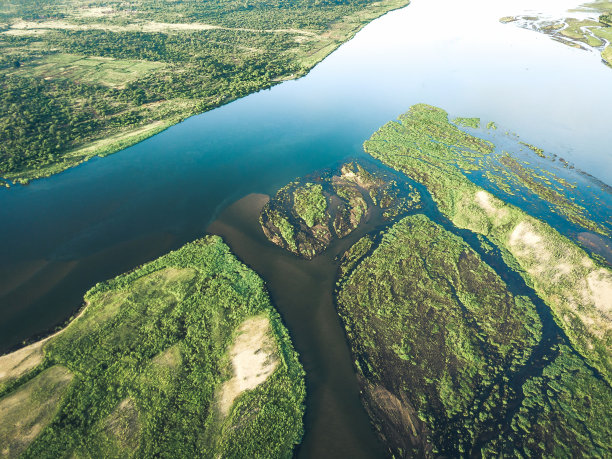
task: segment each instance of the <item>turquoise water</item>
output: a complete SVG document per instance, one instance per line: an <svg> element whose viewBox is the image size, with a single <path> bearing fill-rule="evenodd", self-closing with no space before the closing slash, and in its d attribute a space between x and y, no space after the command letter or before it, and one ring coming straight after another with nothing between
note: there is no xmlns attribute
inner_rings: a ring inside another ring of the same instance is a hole
<svg viewBox="0 0 612 459"><path fill-rule="evenodd" d="M79 306L84 292L95 283L126 271L204 234L208 225L224 207L250 193L271 193L295 177L335 164L345 158L362 155L361 144L380 126L417 103L424 102L445 108L451 115L476 116L497 122L500 130L518 132L523 140L558 154L603 181L612 184L612 163L610 157L612 106L612 70L601 64L598 56L555 43L546 36L497 22L501 16L525 13L516 2L416 0L408 7L391 13L365 27L354 39L340 48L303 79L285 83L192 118L148 140L107 158L97 159L50 178L0 191L0 317L0 352L65 321ZM541 6L538 1L528 3L531 10Z"/></svg>

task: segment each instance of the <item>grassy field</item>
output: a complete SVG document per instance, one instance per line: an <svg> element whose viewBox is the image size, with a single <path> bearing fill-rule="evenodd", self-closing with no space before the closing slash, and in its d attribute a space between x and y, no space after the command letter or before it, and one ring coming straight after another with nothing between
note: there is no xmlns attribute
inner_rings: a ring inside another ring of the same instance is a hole
<svg viewBox="0 0 612 459"><path fill-rule="evenodd" d="M370 237L355 244L345 257L341 272L337 302L360 376L364 402L383 439L395 457L458 457L462 456L507 457L577 457L585 454L604 457L610 454L612 426L606 413L612 401L612 389L586 366L581 358L564 346L540 347L542 323L535 307L528 297L512 294L503 279L463 240L422 215L412 215L398 222L380 236L373 249ZM534 368L534 360L540 360L541 369Z"/></svg>
<svg viewBox="0 0 612 459"><path fill-rule="evenodd" d="M185 2L138 0L129 2L93 0L68 2L26 0L0 4L0 170L0 177L21 183L62 171L97 155L111 153L137 142L185 118L286 80L302 76L371 20L389 11L406 5L409 0L335 0L321 3L299 0L288 3L280 0Z"/></svg>
<svg viewBox="0 0 612 459"><path fill-rule="evenodd" d="M387 220L420 206L420 196L411 185L399 183L390 176L374 170L370 172L358 163L347 163L335 171L326 171L316 176L316 183L311 182L309 178L297 180L280 189L275 196L263 207L260 217L262 228L267 238L275 244L307 259L311 259L326 249L334 238L342 238L351 233L374 207L380 209Z"/></svg>
<svg viewBox="0 0 612 459"><path fill-rule="evenodd" d="M131 272L97 285L85 295L86 309L62 331L46 340L0 358L0 454L5 457L289 457L301 438L305 391L303 370L280 318L271 305L261 279L237 260L219 237L208 237L187 245Z"/></svg>
<svg viewBox="0 0 612 459"><path fill-rule="evenodd" d="M468 180L470 170L462 166L468 158L484 154L485 150L477 151L469 145L483 146L485 141L459 131L456 126L449 123L447 115L443 110L425 105L416 105L396 122L390 122L374 134L363 146L368 153L425 185L442 212L458 227L469 229L488 238L506 254L508 264L517 268L528 283L551 308L559 325L563 328L573 344L601 373L608 382L612 382L612 320L609 315L612 305L612 270L593 259L574 243L542 221L532 217L517 207L508 204Z"/></svg>

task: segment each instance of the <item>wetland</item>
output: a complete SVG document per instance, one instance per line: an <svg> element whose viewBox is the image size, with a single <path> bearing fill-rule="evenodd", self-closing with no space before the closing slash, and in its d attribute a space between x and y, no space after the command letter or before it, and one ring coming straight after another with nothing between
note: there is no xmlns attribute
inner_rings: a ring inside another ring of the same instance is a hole
<svg viewBox="0 0 612 459"><path fill-rule="evenodd" d="M586 453L610 455L609 407L612 402L610 348L610 241L612 200L606 136L602 133L612 105L606 92L575 119L558 112L559 103L581 108L581 98L568 96L560 102L545 75L566 60L589 71L590 84L581 87L588 94L610 81L606 68L555 43L498 23L499 8L491 9L479 33L461 35L474 49L463 48L465 63L441 62L419 55L417 22L436 17L436 6L417 1L374 22L304 78L246 98L180 124L151 139L105 159L95 160L59 175L0 192L4 233L1 264L2 350L14 349L63 321L87 302L80 315L59 333L2 358L0 411L10 417L30 416L22 430L0 430L11 455L58 451L86 456L99 444L110 454L125 449L137 455L206 452L211 455L257 454L265 443L267 455L302 457L448 455L573 456ZM473 96L494 87L470 55L482 57L481 35L490 27L517 45L498 60L514 76L506 81L508 100L494 108ZM456 71L457 78L436 83L433 77L443 69ZM460 32L451 30L431 40L433 49ZM560 73L560 79L575 86L579 73ZM520 96L523 106L511 106L512 95ZM450 111L421 103L425 99Z"/></svg>

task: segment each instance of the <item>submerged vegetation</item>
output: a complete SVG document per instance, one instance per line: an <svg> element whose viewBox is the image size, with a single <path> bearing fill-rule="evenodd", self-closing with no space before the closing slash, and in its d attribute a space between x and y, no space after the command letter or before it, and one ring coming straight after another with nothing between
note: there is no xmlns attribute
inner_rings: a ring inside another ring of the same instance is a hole
<svg viewBox="0 0 612 459"><path fill-rule="evenodd" d="M184 2L143 0L130 1L104 0L61 2L49 0L0 3L0 178L22 182L59 172L96 156L108 154L144 139L185 118L285 80L303 75L368 22L386 12L406 5L408 0L334 0L322 2L273 0Z"/></svg>
<svg viewBox="0 0 612 459"><path fill-rule="evenodd" d="M307 259L312 258L326 249L334 238L343 238L352 232L375 208L382 211L384 219L392 219L420 206L420 195L411 185L399 182L392 177L379 171L369 171L358 163L343 164L339 171L326 173L316 177L316 183L304 179L292 182L278 191L275 197L263 207L260 217L260 223L267 238L275 244Z"/></svg>
<svg viewBox="0 0 612 459"><path fill-rule="evenodd" d="M338 309L345 326L360 377L365 405L380 434L396 457L473 455L520 457L569 457L584 454L603 456L610 455L612 427L606 414L612 401L612 391L607 383L596 376L580 357L563 345L546 346L542 332L542 322L534 304L528 297L511 293L511 289L479 255L459 237L422 215L414 215L403 219L381 235L380 243L355 265L355 261L371 243L359 241L345 258L346 268L342 268L337 299Z"/></svg>
<svg viewBox="0 0 612 459"><path fill-rule="evenodd" d="M0 358L0 451L4 457L288 457L301 438L305 391L302 368L279 316L272 307L261 279L237 260L219 237L207 237L168 254L134 271L97 285L85 295L87 307L67 328L42 343Z"/></svg>
<svg viewBox="0 0 612 459"><path fill-rule="evenodd" d="M511 266L516 267L525 280L551 308L557 321L575 346L601 373L608 382L612 382L612 320L609 315L612 292L612 271L587 255L582 249L542 221L531 216L522 210L495 197L468 179L470 169L463 166L466 157L476 153L469 145L484 145L482 140L461 132L448 121L447 114L441 109L425 105L416 105L396 122L389 123L376 132L364 145L368 153L425 185L441 211L457 226L485 236L503 252L507 263Z"/></svg>

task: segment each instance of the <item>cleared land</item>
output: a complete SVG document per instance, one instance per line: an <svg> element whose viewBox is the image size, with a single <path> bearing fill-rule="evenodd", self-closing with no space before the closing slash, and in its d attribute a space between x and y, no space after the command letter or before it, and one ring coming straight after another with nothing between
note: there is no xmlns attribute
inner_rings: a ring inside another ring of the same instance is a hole
<svg viewBox="0 0 612 459"><path fill-rule="evenodd" d="M0 433L1 455L11 457L288 457L301 438L305 391L302 368L279 317L272 307L261 279L237 260L219 237L208 237L187 245L129 273L97 285L86 294L87 308L59 334L0 359L4 385L0 387Z"/></svg>
<svg viewBox="0 0 612 459"><path fill-rule="evenodd" d="M285 80L302 76L371 20L389 11L407 5L409 0L337 0L321 3L303 0L179 2L144 0L124 1L80 0L66 3L49 0L35 1L0 3L0 178L22 182L56 173L81 163L94 156L108 154L140 141L185 118Z"/></svg>

